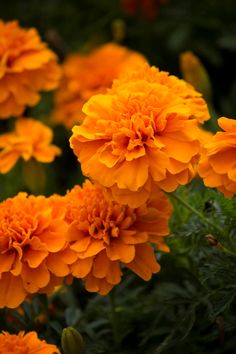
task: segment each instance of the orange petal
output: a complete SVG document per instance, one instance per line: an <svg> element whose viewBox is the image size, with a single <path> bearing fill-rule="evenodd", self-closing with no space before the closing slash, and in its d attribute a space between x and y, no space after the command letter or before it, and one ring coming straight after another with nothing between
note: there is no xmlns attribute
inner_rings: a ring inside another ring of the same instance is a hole
<svg viewBox="0 0 236 354"><path fill-rule="evenodd" d="M198 141L182 141L177 139L179 138L175 138L167 136L163 136L161 137L160 138L162 143L165 144L165 148L163 148L163 152L164 150L168 156L178 161L185 163L189 163L189 162L192 158L194 156L199 152L199 145Z"/></svg>
<svg viewBox="0 0 236 354"><path fill-rule="evenodd" d="M140 206L147 201L147 200L150 195L150 185L149 180L146 184L136 191L134 192L127 189L120 189L115 185L109 190L107 190L108 194L110 193L112 198L113 199L122 204L128 204L131 208L136 208Z"/></svg>
<svg viewBox="0 0 236 354"><path fill-rule="evenodd" d="M31 244L24 250L23 261L27 262L30 268L37 268L47 256L48 255L48 251L45 248L36 237L33 237L31 241Z"/></svg>
<svg viewBox="0 0 236 354"><path fill-rule="evenodd" d="M90 271L92 267L93 261L93 257L87 257L89 258L82 259L78 259L75 263L71 265L71 273L72 273L74 277L79 278L84 278Z"/></svg>
<svg viewBox="0 0 236 354"><path fill-rule="evenodd" d="M116 172L116 182L119 188L124 189L126 188L132 191L136 191L147 182L148 176L148 160L146 156L130 161L126 161L122 163L121 162L121 166Z"/></svg>
<svg viewBox="0 0 236 354"><path fill-rule="evenodd" d="M4 273L1 275L0 282L0 308L7 307L11 308L15 308L19 306L24 300L27 294L23 286L22 278L18 277L20 276L16 277L8 273Z"/></svg>
<svg viewBox="0 0 236 354"><path fill-rule="evenodd" d="M88 248L91 242L91 240L90 236L84 236L84 237L79 239L79 240L74 242L71 246L71 249L75 251L80 253L86 251Z"/></svg>
<svg viewBox="0 0 236 354"><path fill-rule="evenodd" d="M121 240L126 244L134 244L143 243L147 241L148 240L148 236L147 232L142 232L131 230L121 230L120 232ZM146 231L148 231L147 230L143 230ZM143 228L145 229L145 227ZM137 229L138 231L138 228Z"/></svg>
<svg viewBox="0 0 236 354"><path fill-rule="evenodd" d="M50 228L47 230L46 230L37 236L40 238L41 242L45 244L49 252L57 252L61 250L65 244L66 240L65 239L65 234L62 229L60 232L56 231L51 231Z"/></svg>
<svg viewBox="0 0 236 354"><path fill-rule="evenodd" d="M218 153L214 155L209 157L209 163L214 171L217 173L222 174L226 173L235 166L236 166L235 156L236 154L236 149L234 148L230 149L229 147L229 149L225 151L221 151Z"/></svg>
<svg viewBox="0 0 236 354"><path fill-rule="evenodd" d="M102 250L105 248L105 247L102 240L92 240L92 241L88 247L86 251L82 252L79 252L79 258L83 259L89 257L93 256L97 254Z"/></svg>
<svg viewBox="0 0 236 354"><path fill-rule="evenodd" d="M130 263L126 264L126 266L143 279L147 281L151 278L152 274L157 272L160 270L160 266L157 262L152 247L147 244L141 244L143 245L138 245L136 246L136 250L135 259Z"/></svg>
<svg viewBox="0 0 236 354"><path fill-rule="evenodd" d="M28 267L29 266L24 265L21 273L23 281L24 288L30 293L35 293L41 288L46 287L50 280L50 275L48 270L45 264L42 264L38 267L33 269Z"/></svg>
<svg viewBox="0 0 236 354"><path fill-rule="evenodd" d="M163 152L156 149L153 149L149 148L147 152L149 163L149 170L152 177L154 181L159 181L164 179L166 175L166 168L168 164L169 160L166 154Z"/></svg>
<svg viewBox="0 0 236 354"><path fill-rule="evenodd" d="M104 278L106 275L108 271L110 264L109 260L107 257L105 250L101 252L94 258L93 266L93 270L92 271L93 275L97 278Z"/></svg>
<svg viewBox="0 0 236 354"><path fill-rule="evenodd" d="M7 252L8 253L4 253L0 254L0 273L4 272L8 272L11 268L15 259L15 253Z"/></svg>
<svg viewBox="0 0 236 354"><path fill-rule="evenodd" d="M60 257L60 252L57 254L51 254L47 257L46 262L47 267L50 272L59 277L63 277L69 274L69 270L70 272L68 265L63 262L62 261Z"/></svg>
<svg viewBox="0 0 236 354"><path fill-rule="evenodd" d="M124 243L120 240L112 240L111 244L110 245L106 250L108 258L113 261L114 260L119 260L125 263L129 263L130 262L134 259L135 255L135 247L132 245L128 245Z"/></svg>
<svg viewBox="0 0 236 354"><path fill-rule="evenodd" d="M111 262L110 263L110 267L109 265L108 271L106 277L107 282L114 285L118 284L121 280L121 277L122 273L120 267L119 262L113 261Z"/></svg>
<svg viewBox="0 0 236 354"><path fill-rule="evenodd" d="M222 117L218 119L218 124L220 127L222 129L227 132L236 132L236 124L235 119L231 119L224 117Z"/></svg>

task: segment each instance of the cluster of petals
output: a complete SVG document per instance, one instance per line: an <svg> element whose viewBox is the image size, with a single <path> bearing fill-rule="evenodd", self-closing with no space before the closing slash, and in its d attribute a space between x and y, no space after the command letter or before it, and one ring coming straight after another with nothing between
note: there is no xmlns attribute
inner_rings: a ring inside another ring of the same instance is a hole
<svg viewBox="0 0 236 354"><path fill-rule="evenodd" d="M59 155L61 152L60 148L52 144L53 134L52 130L39 121L29 118L17 118L14 131L0 135L0 173L6 173L13 168L16 163L20 157L27 161L33 158L40 162L49 163L53 161L57 155Z"/></svg>
<svg viewBox="0 0 236 354"><path fill-rule="evenodd" d="M200 136L199 121L203 120L202 114L204 110L206 119L208 115L207 107L200 95L193 88L183 81L161 72L154 67L150 67L146 64L142 68L115 81L113 87L108 93L95 95L84 105L83 112L87 115L80 126L74 126L70 144L82 167L83 174L108 188L112 198L124 204L128 204L132 207L137 207L146 201L152 191L153 185L157 185L165 191L170 192L176 189L180 185L185 185L192 179L196 171L196 164L199 158L200 146ZM200 105L196 104L200 99Z"/></svg>
<svg viewBox="0 0 236 354"><path fill-rule="evenodd" d="M236 192L236 158L235 160L236 152L236 120L223 117L218 119L218 124L223 131L217 133L204 145L204 149L201 160L200 160L198 169L199 175L203 178L204 184L208 187L216 188L223 193L225 197L232 197Z"/></svg>
<svg viewBox="0 0 236 354"><path fill-rule="evenodd" d="M5 332L0 333L0 354L8 354L12 353L19 354L60 354L59 350L56 346L52 344L48 344L45 340L40 340L36 332L32 331L27 333L21 332L17 334L12 334Z"/></svg>
<svg viewBox="0 0 236 354"><path fill-rule="evenodd" d="M189 107L191 114L190 118L196 119L199 123L203 123L211 118L210 116L207 105L200 92L196 91L194 87L188 82L173 75L169 75L169 72L161 71L157 68L153 66L151 68L147 63L143 65L143 70L135 70L127 72L119 78L120 79L115 81L112 87L112 92L115 92L120 89L123 85L128 83L131 81L137 81L144 80L150 83L155 84L159 84L170 89L172 93L181 98L183 102Z"/></svg>
<svg viewBox="0 0 236 354"><path fill-rule="evenodd" d="M38 103L40 98L39 91L46 91L54 89L58 86L61 75L61 70L57 62L57 57L41 40L38 33L35 28L25 29L21 28L17 21L7 22L0 21L0 119L7 118L11 116L18 116L22 114L26 106L33 106Z"/></svg>
<svg viewBox="0 0 236 354"><path fill-rule="evenodd" d="M94 50L87 55L79 54L70 55L65 61L63 67L63 75L60 87L58 89L55 93L55 109L53 115L53 120L58 123L62 124L69 129L76 123L80 123L84 117L82 110L83 105L92 95L105 92L107 88L112 86L113 79L117 78L122 73L126 72L143 64L146 60L142 55L114 43L108 43Z"/></svg>
<svg viewBox="0 0 236 354"><path fill-rule="evenodd" d="M27 196L27 194L22 192L16 196L8 199L0 203L0 304L0 308L3 307L15 308L21 304L29 294L42 293L51 293L57 285L61 284L65 276L70 275L69 265L75 261L75 255L73 251L68 248L68 243L66 239L66 234L68 226L65 220L65 207L63 198L56 195L48 198L41 196Z"/></svg>
<svg viewBox="0 0 236 354"><path fill-rule="evenodd" d="M154 189L152 195L147 202L135 209L110 200L105 189L99 185L93 184L87 180L82 187L76 185L67 195L67 205L66 220L69 224L68 233L68 239L72 250L76 252L78 258L71 266L71 273L75 277L84 279L86 290L93 292L97 292L103 295L107 294L114 286L120 282L122 274L121 265L130 269L144 280L149 280L153 273L160 271L160 266L157 262L152 245L150 244L155 244L156 248L163 251L168 251L169 249L165 243L163 238L169 234L168 223L171 212L171 206L166 196L157 188Z"/></svg>

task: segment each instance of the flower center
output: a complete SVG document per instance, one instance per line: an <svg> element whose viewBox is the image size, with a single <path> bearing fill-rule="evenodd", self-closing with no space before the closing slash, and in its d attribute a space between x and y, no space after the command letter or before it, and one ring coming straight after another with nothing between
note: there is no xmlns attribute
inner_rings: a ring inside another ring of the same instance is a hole
<svg viewBox="0 0 236 354"><path fill-rule="evenodd" d="M8 243L8 248L12 248L14 242L22 245L26 243L28 239L32 236L32 232L34 231L33 219L25 215L20 211L16 211L12 210L4 210L4 215L0 219L0 248L5 244L4 250Z"/></svg>
<svg viewBox="0 0 236 354"><path fill-rule="evenodd" d="M87 214L87 219L89 223L88 231L90 236L95 239L102 239L107 245L110 244L111 240L120 236L120 230L125 229L131 225L136 219L136 215L128 206L120 205L114 202L105 200L103 196L103 198L94 198L95 200L93 206L89 205L84 206L82 214ZM127 219L130 221L127 223Z"/></svg>

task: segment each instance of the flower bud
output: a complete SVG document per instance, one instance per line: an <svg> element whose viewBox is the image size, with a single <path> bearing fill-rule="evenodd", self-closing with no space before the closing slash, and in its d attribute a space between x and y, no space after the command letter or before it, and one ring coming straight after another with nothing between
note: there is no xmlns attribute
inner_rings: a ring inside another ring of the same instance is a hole
<svg viewBox="0 0 236 354"><path fill-rule="evenodd" d="M68 328L64 328L62 334L61 343L64 354L84 354L85 352L85 348L83 339L81 335L77 330L72 327L66 327Z"/></svg>
<svg viewBox="0 0 236 354"><path fill-rule="evenodd" d="M186 51L180 55L180 67L182 74L183 78L188 82L193 85L194 88L203 94L203 95L206 100L210 100L211 99L212 91L210 79L206 69L200 60L195 54L190 51Z"/></svg>
<svg viewBox="0 0 236 354"><path fill-rule="evenodd" d="M117 19L112 22L112 26L113 38L116 42L121 43L125 37L126 33L126 27L125 22L121 19Z"/></svg>
<svg viewBox="0 0 236 354"><path fill-rule="evenodd" d="M29 189L31 193L36 194L42 194L44 190L46 181L46 177L44 169L40 163L34 159L30 159L29 161L23 161L23 170L22 168L23 179L25 184Z"/></svg>

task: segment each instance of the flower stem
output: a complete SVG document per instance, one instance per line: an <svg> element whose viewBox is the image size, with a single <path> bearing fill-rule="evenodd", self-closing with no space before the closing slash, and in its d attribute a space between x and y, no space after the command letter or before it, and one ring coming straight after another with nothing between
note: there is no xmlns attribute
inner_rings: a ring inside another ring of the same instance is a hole
<svg viewBox="0 0 236 354"><path fill-rule="evenodd" d="M203 214L194 208L184 200L178 195L175 193L173 193L169 195L178 201L186 208L194 214L198 216L204 223L209 225L215 229L216 229L222 234L224 234L224 230L218 225L214 223L203 215Z"/></svg>
<svg viewBox="0 0 236 354"><path fill-rule="evenodd" d="M118 323L117 315L115 301L115 293L114 288L109 294L110 303L111 309L111 318L112 326L113 338L115 346L115 349L119 349L120 345L120 340L119 336Z"/></svg>

